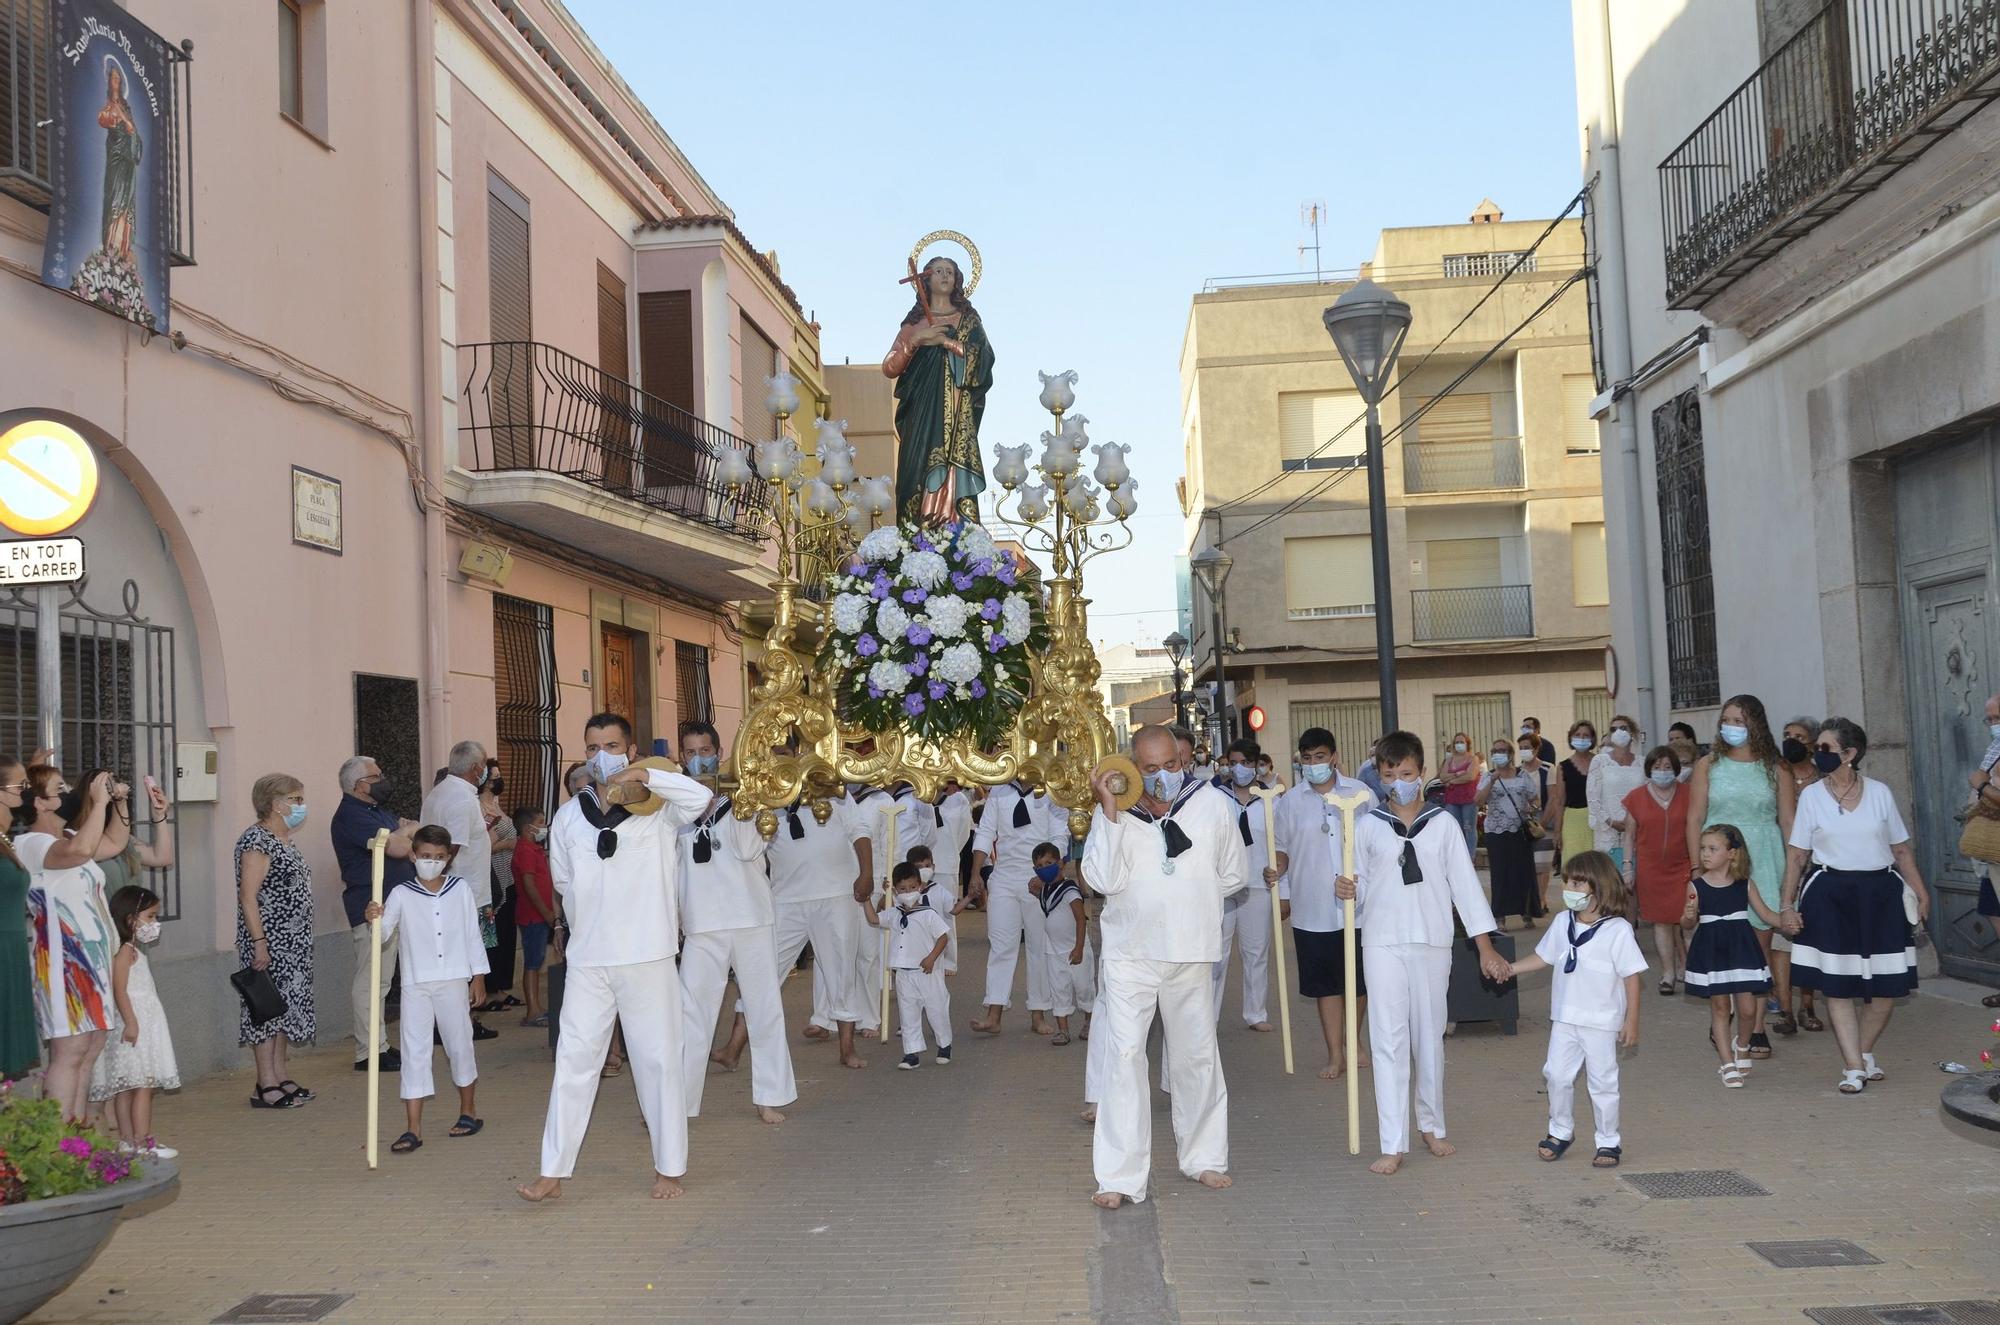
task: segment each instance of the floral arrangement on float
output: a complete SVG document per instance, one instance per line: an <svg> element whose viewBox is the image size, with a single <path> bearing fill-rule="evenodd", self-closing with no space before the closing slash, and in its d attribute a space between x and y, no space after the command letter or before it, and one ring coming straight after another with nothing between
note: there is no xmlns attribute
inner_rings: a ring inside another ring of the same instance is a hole
<svg viewBox="0 0 2000 1325"><path fill-rule="evenodd" d="M866 535L842 570L829 578L828 626L817 659L821 673L834 677L834 702L841 717L878 733L900 728L933 742L968 734L983 746L1003 739L1031 690L1031 657L1049 645L1039 590L980 524L961 521L939 526L908 524L879 528Z"/></svg>

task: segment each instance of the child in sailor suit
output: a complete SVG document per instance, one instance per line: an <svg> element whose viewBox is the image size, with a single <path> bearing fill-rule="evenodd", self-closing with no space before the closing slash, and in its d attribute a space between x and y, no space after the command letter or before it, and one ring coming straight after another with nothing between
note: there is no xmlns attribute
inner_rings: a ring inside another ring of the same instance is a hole
<svg viewBox="0 0 2000 1325"><path fill-rule="evenodd" d="M1088 1018L1095 1001L1094 956L1088 938L1086 908L1079 884L1064 876L1062 853L1054 843L1042 843L1034 851L1035 876L1028 888L1039 904L1043 941L1042 959L1046 964L1046 980L1057 1028L1051 1044L1061 1046L1071 1043L1069 1017L1081 1009L1086 1017L1084 1036L1088 1036Z"/></svg>
<svg viewBox="0 0 2000 1325"><path fill-rule="evenodd" d="M946 976L956 973L956 915L959 902L954 884L941 880L935 868L933 847L920 845L912 848L905 855L906 862L917 868L924 904L936 912L947 927L947 948L938 969Z"/></svg>
<svg viewBox="0 0 2000 1325"><path fill-rule="evenodd" d="M891 792L862 786L854 792L854 801L870 835L874 883L873 904L880 910L892 905L889 887L891 867L899 863L911 848L929 845L936 826L935 807L917 797L909 784L901 784ZM883 951L880 942L863 941L858 947L856 973L858 991L862 994L857 1025L863 1035L876 1031L879 1018L879 993L883 978ZM891 805L896 825L896 857L888 855L888 823Z"/></svg>
<svg viewBox="0 0 2000 1325"><path fill-rule="evenodd" d="M948 940L943 922L934 909L925 905L917 866L906 862L896 865L892 881L894 905L885 911L869 905L870 921L889 935L888 962L894 977L904 1055L898 1067L910 1071L920 1066L920 1055L925 1046L924 1022L927 1018L938 1045L937 1063L944 1065L951 1061L952 1032L950 1027L948 991L938 968Z"/></svg>

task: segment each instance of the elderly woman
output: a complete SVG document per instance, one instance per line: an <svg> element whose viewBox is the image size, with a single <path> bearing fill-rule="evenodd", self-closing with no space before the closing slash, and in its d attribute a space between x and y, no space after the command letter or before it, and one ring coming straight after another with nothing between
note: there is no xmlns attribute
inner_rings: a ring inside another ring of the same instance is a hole
<svg viewBox="0 0 2000 1325"><path fill-rule="evenodd" d="M1481 756L1473 750L1470 737L1466 732L1458 732L1453 736L1440 770L1440 780L1443 786L1443 802L1447 810L1459 824L1465 838L1468 854L1476 852L1479 809L1475 802L1484 770Z"/></svg>
<svg viewBox="0 0 2000 1325"><path fill-rule="evenodd" d="M315 1095L285 1075L288 1044L310 1044L317 1035L313 996L313 906L311 873L294 837L307 818L303 784L291 775L276 773L260 777L252 787L252 804L258 820L237 840L234 855L239 897L237 956L245 965L268 972L287 1005L284 1013L268 1022L252 1023L247 1006L241 1012L239 1043L253 1047L258 1081L250 1103L257 1108L296 1108L313 1099Z"/></svg>
<svg viewBox="0 0 2000 1325"><path fill-rule="evenodd" d="M1611 720L1606 745L1591 764L1586 786L1589 822L1595 850L1609 855L1622 871L1623 863L1623 841L1626 824L1625 798L1646 782L1646 768L1635 746L1638 730L1636 720L1620 713Z"/></svg>
<svg viewBox="0 0 2000 1325"><path fill-rule="evenodd" d="M1486 809L1486 838L1490 870L1492 905L1495 917L1504 928L1506 915L1520 914L1527 929L1537 901L1533 841L1526 826L1542 809L1538 777L1513 765L1513 743L1504 736L1493 741L1488 758L1491 767L1476 787L1476 805Z"/></svg>
<svg viewBox="0 0 2000 1325"><path fill-rule="evenodd" d="M1909 835L1889 788L1860 774L1858 766L1867 751L1867 735L1856 723L1838 717L1825 719L1816 738L1815 762L1823 777L1801 793L1788 842L1780 924L1793 937L1792 978L1798 988L1817 990L1825 1000L1844 1066L1839 1092L1859 1095L1868 1083L1886 1078L1873 1053L1898 999L1918 986L1910 903L1919 924L1929 913L1930 897L1910 846Z"/></svg>

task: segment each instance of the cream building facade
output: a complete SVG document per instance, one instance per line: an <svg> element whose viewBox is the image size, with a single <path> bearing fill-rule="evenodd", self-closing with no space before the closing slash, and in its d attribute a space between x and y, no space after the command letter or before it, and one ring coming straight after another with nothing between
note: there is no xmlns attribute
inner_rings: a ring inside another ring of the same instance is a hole
<svg viewBox="0 0 2000 1325"><path fill-rule="evenodd" d="M1434 741L1462 730L1481 746L1533 715L1558 738L1574 716L1603 722L1610 712L1603 667L1608 620L1596 435L1584 410L1594 393L1584 290L1576 284L1482 365L1476 363L1582 266L1582 231L1573 220L1559 224L1536 249L1547 221L1507 221L1487 202L1470 223L1385 230L1363 275L1391 288L1414 310L1398 383L1383 402L1391 579L1402 725ZM1362 407L1320 318L1353 278L1232 285L1218 282L1193 298L1180 366L1186 471L1181 495L1189 557L1219 545L1234 561L1223 592L1226 667L1238 715L1257 705L1267 718L1261 742L1284 760L1298 734L1313 725L1334 730L1351 769L1380 730ZM1187 628L1196 683L1214 681L1213 611L1197 582ZM1440 398L1399 437L1396 427L1433 397ZM1494 291L1496 280L1530 249L1518 272Z"/></svg>

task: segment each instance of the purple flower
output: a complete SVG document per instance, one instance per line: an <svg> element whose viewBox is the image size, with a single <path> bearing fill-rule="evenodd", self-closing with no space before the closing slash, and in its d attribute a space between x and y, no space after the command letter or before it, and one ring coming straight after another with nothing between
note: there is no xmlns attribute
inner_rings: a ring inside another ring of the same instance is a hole
<svg viewBox="0 0 2000 1325"><path fill-rule="evenodd" d="M996 633L989 639L989 651L996 654L1002 651L1008 647L1009 641L1004 635Z"/></svg>
<svg viewBox="0 0 2000 1325"><path fill-rule="evenodd" d="M969 690L972 697L976 699L984 697L987 693L987 688L982 680L976 678L970 682Z"/></svg>
<svg viewBox="0 0 2000 1325"><path fill-rule="evenodd" d="M881 688L870 682L867 686L867 692L870 699L875 700L882 698L884 693Z"/></svg>
<svg viewBox="0 0 2000 1325"><path fill-rule="evenodd" d="M995 576L1004 586L1013 587L1016 582L1016 571L1010 560L995 571Z"/></svg>
<svg viewBox="0 0 2000 1325"><path fill-rule="evenodd" d="M944 699L948 691L946 683L939 681L930 681L927 686L928 694L932 700Z"/></svg>
<svg viewBox="0 0 2000 1325"><path fill-rule="evenodd" d="M885 576L878 574L871 583L869 587L870 597L876 600L881 600L888 597L890 590L890 583Z"/></svg>
<svg viewBox="0 0 2000 1325"><path fill-rule="evenodd" d="M927 645L933 640L933 634L930 628L921 622L914 622L907 628L906 639L912 646L922 647Z"/></svg>
<svg viewBox="0 0 2000 1325"><path fill-rule="evenodd" d="M913 676L924 676L929 669L929 659L927 655L920 655L908 663L904 664L904 670Z"/></svg>
<svg viewBox="0 0 2000 1325"><path fill-rule="evenodd" d="M1000 616L1002 609L1000 601L996 598L987 598L981 605L979 613L982 619L991 622Z"/></svg>
<svg viewBox="0 0 2000 1325"><path fill-rule="evenodd" d="M880 645L873 635L863 633L856 641L855 648L858 655L862 657L872 657L879 651Z"/></svg>
<svg viewBox="0 0 2000 1325"><path fill-rule="evenodd" d="M994 566L991 558L982 558L972 563L972 570L975 575L982 576L987 576L994 573Z"/></svg>
<svg viewBox="0 0 2000 1325"><path fill-rule="evenodd" d="M970 589L974 581L974 576L963 572L954 572L951 576L951 582L955 591L962 593Z"/></svg>
<svg viewBox="0 0 2000 1325"><path fill-rule="evenodd" d="M937 549L927 536L919 533L915 538L915 547L921 552L933 552Z"/></svg>
<svg viewBox="0 0 2000 1325"><path fill-rule="evenodd" d="M918 605L923 603L927 600L928 592L920 587L914 587L905 591L901 596L903 602L912 605Z"/></svg>
<svg viewBox="0 0 2000 1325"><path fill-rule="evenodd" d="M905 697L903 704L903 708L909 715L914 716L922 714L926 708L926 701L922 696L913 694Z"/></svg>
<svg viewBox="0 0 2000 1325"><path fill-rule="evenodd" d="M59 1143L59 1148L63 1153L79 1159L87 1159L92 1153L92 1146L88 1140L79 1136L64 1137Z"/></svg>

